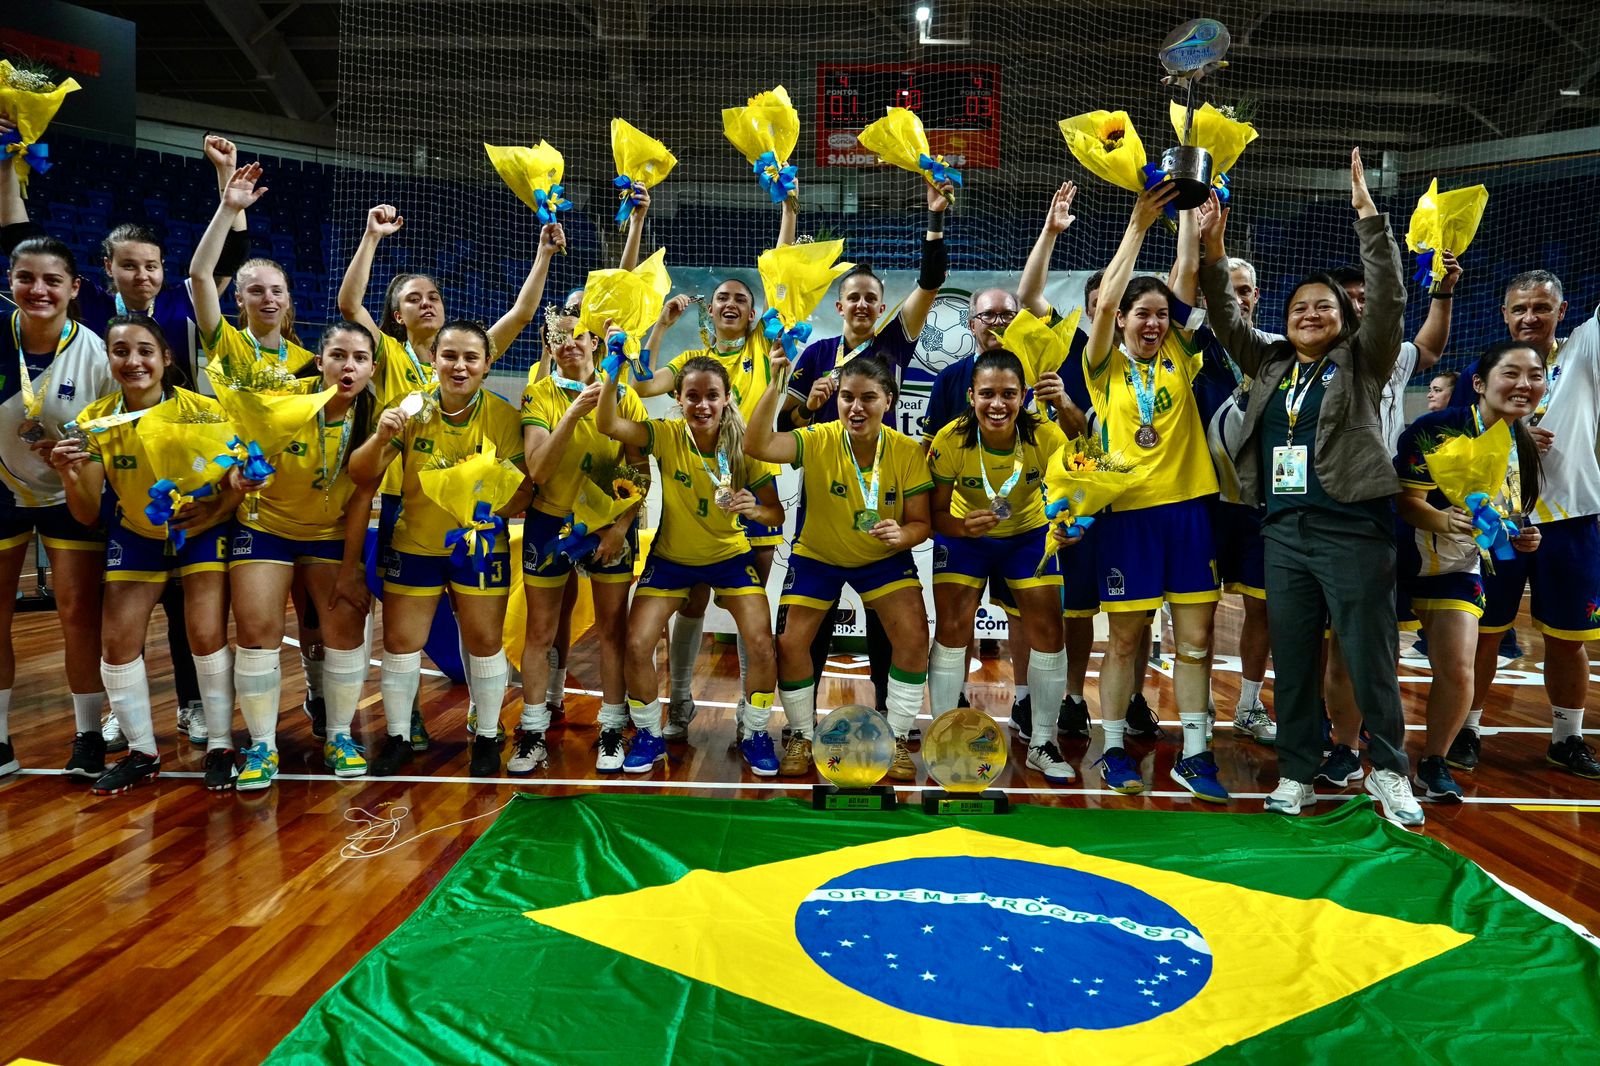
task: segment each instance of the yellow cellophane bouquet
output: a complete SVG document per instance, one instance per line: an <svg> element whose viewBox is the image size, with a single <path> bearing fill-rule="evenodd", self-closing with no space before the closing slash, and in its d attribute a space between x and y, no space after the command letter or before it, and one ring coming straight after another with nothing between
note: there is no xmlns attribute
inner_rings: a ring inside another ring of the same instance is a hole
<svg viewBox="0 0 1600 1066"><path fill-rule="evenodd" d="M0 112L12 120L18 128L0 140L5 154L15 157L14 166L21 194L26 197L29 174L35 169L43 171L49 167L48 146L39 143L40 138L61 107L66 95L81 88L71 77L57 83L48 73L21 63L14 64L9 60L0 60Z"/></svg>
<svg viewBox="0 0 1600 1066"><path fill-rule="evenodd" d="M625 333L624 347L628 357L635 358L640 354L642 342L659 317L671 288L671 278L664 264L666 248L658 248L655 253L632 270L604 269L590 272L585 283L584 298L580 313L578 329L606 338L608 325Z"/></svg>
<svg viewBox="0 0 1600 1066"><path fill-rule="evenodd" d="M636 189L651 189L668 176L677 163L675 155L660 141L643 133L621 117L611 120L611 145L616 171L613 181L621 201L615 220L619 227L625 226L635 206L634 197Z"/></svg>
<svg viewBox="0 0 1600 1066"><path fill-rule="evenodd" d="M1192 129L1187 143L1206 150L1211 155L1213 181L1229 172L1247 146L1257 138L1258 133L1251 124L1230 117L1208 102L1195 110ZM1183 138L1188 108L1176 102L1170 102L1170 116L1174 129L1179 138Z"/></svg>
<svg viewBox="0 0 1600 1066"><path fill-rule="evenodd" d="M921 174L928 183L937 187L948 183L959 187L963 183L960 172L948 166L943 156L933 156L922 120L915 112L905 108L890 107L884 117L873 122L857 136L862 147L878 155L880 161L910 172Z"/></svg>
<svg viewBox="0 0 1600 1066"><path fill-rule="evenodd" d="M1407 249L1419 254L1417 281L1430 274L1434 284L1445 276L1443 252L1458 256L1467 249L1475 236L1487 204L1488 190L1482 184L1441 193L1438 189L1438 182L1435 178L1430 181L1429 189L1421 196L1411 217L1406 238Z"/></svg>
<svg viewBox="0 0 1600 1066"><path fill-rule="evenodd" d="M448 515L454 526L446 535L444 545L470 558L481 575L486 561L493 552L496 539L504 530L504 520L494 513L513 499L526 476L514 465L497 457L493 444L485 441L480 452L468 455L449 465L418 471L418 484L422 494Z"/></svg>
<svg viewBox="0 0 1600 1066"><path fill-rule="evenodd" d="M722 116L725 136L744 156L774 204L788 198L797 199L797 171L790 161L799 138L799 116L785 88L780 84L773 89L750 97L745 106L723 109Z"/></svg>
<svg viewBox="0 0 1600 1066"><path fill-rule="evenodd" d="M1077 437L1053 454L1047 466L1045 478L1045 513L1053 527L1066 535L1075 525L1079 534L1090 525L1094 516L1112 504L1125 493L1148 477L1152 469L1150 465L1136 465L1117 452L1108 452L1096 437ZM1042 573L1052 555L1059 549L1058 539L1052 536L1048 540L1036 573Z"/></svg>
<svg viewBox="0 0 1600 1066"><path fill-rule="evenodd" d="M1070 152L1086 169L1112 184L1136 193L1143 192L1147 180L1144 169L1148 161L1145 149L1127 112L1098 110L1059 121L1059 125Z"/></svg>
<svg viewBox="0 0 1600 1066"><path fill-rule="evenodd" d="M530 147L503 147L484 144L489 160L506 185L529 207L536 212L542 224L559 222L559 212L570 210L571 204L563 196L564 159L561 152L541 139L536 146Z"/></svg>
<svg viewBox="0 0 1600 1066"><path fill-rule="evenodd" d="M1418 446L1425 452L1427 469L1436 487L1452 505L1471 510L1468 499L1475 494L1486 494L1491 501L1503 491L1513 442L1508 423L1501 420L1477 437L1460 434L1435 442L1418 440Z"/></svg>
<svg viewBox="0 0 1600 1066"><path fill-rule="evenodd" d="M769 342L780 343L792 362L810 337L811 329L808 319L837 279L854 267L852 263L836 262L843 249L842 239L781 246L764 251L757 261L768 307L759 322Z"/></svg>
<svg viewBox="0 0 1600 1066"><path fill-rule="evenodd" d="M144 511L153 526L163 526L193 500L209 495L236 459L230 444L237 436L235 427L220 413L208 406L197 407L180 396L165 401L148 410L137 423L137 436L149 462L153 484L149 491L151 501ZM185 537L183 530L169 532L174 547L181 547Z"/></svg>
<svg viewBox="0 0 1600 1066"><path fill-rule="evenodd" d="M1077 330L1082 310L1077 308L1053 327L1027 309L1022 309L1000 335L1002 347L1018 356L1023 366L1026 387L1031 388L1042 373L1055 372L1066 361L1072 339Z"/></svg>

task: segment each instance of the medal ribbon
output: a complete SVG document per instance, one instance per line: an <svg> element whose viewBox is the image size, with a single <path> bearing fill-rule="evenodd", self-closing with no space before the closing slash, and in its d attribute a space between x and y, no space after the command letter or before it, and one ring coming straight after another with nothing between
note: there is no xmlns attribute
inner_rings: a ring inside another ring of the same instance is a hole
<svg viewBox="0 0 1600 1066"><path fill-rule="evenodd" d="M562 390L581 393L586 386L582 382L563 376L552 366L549 376L557 388Z"/></svg>
<svg viewBox="0 0 1600 1066"><path fill-rule="evenodd" d="M114 292L114 304L116 312L119 316L136 315L142 315L148 317L153 317L154 302L153 300L151 308L143 311L130 311L127 307L121 292Z"/></svg>
<svg viewBox="0 0 1600 1066"><path fill-rule="evenodd" d="M1560 358L1560 346L1556 345L1552 350L1546 369L1547 388L1529 420L1529 425L1537 426L1544 415L1552 399L1561 373Z"/></svg>
<svg viewBox="0 0 1600 1066"><path fill-rule="evenodd" d="M1288 419L1288 431L1286 444L1292 446L1296 424L1301 407L1313 384L1321 373L1325 357L1318 360L1307 377L1304 388L1300 388L1299 377L1302 364L1296 360L1287 383L1285 394L1285 408Z"/></svg>
<svg viewBox="0 0 1600 1066"><path fill-rule="evenodd" d="M1518 445L1514 433L1511 433L1511 447L1503 489L1504 500L1509 507L1522 510L1523 503ZM1474 422L1475 436L1482 436L1486 429L1478 407L1474 405L1472 409Z"/></svg>
<svg viewBox="0 0 1600 1066"><path fill-rule="evenodd" d="M117 426L133 422L143 417L153 407L135 411L125 411L125 396L119 396L116 410L111 414L80 423L71 423L77 428L89 433L102 433Z"/></svg>
<svg viewBox="0 0 1600 1066"><path fill-rule="evenodd" d="M250 330L246 329L243 333L253 346L255 358L260 361L263 349L260 343ZM277 352L277 357L280 364L286 364L288 343L286 339L280 336L280 341Z"/></svg>
<svg viewBox="0 0 1600 1066"><path fill-rule="evenodd" d="M1023 458L1020 452L1020 440L1014 438L1012 449L1013 463L1013 471L997 491L993 488L987 476L987 465L983 457L981 438L979 444L980 471L985 489L993 500L1007 497L1020 479L1023 469Z"/></svg>
<svg viewBox="0 0 1600 1066"><path fill-rule="evenodd" d="M427 384L429 380L429 374L424 364L418 357L411 342L408 338L403 343L403 349L417 375L418 383Z"/></svg>
<svg viewBox="0 0 1600 1066"><path fill-rule="evenodd" d="M683 425L685 439L691 453L695 455L708 477L712 479L718 489L731 489L732 482L730 465L726 456L720 450L715 453L719 474L713 475L709 466L696 445L686 422Z"/></svg>
<svg viewBox="0 0 1600 1066"><path fill-rule="evenodd" d="M1147 364L1139 360L1130 358L1130 365L1127 378L1128 382L1133 388L1138 407L1141 426L1153 426L1154 412L1154 393L1155 369L1154 358ZM1144 372L1147 368L1150 372L1149 379L1145 379Z"/></svg>
<svg viewBox="0 0 1600 1066"><path fill-rule="evenodd" d="M319 468L324 488L324 496L325 502L331 493L332 482L342 468L352 433L351 427L354 411L353 406L341 422L341 436L331 473L326 461L326 434L327 426L325 412L319 409L317 416L317 427L319 454Z"/></svg>
<svg viewBox="0 0 1600 1066"><path fill-rule="evenodd" d="M70 319L64 324L50 366L43 372L37 391L34 387L31 373L27 367L21 332L20 311L13 311L11 318L11 329L19 363L19 387L22 394L26 414L29 419L38 419L42 408L43 398L46 393L56 365L54 361L76 336L77 323Z"/></svg>
<svg viewBox="0 0 1600 1066"><path fill-rule="evenodd" d="M879 472L884 443L884 432L880 425L871 474L870 483L862 477L846 432L841 432L840 437L849 468L853 471L863 497L864 510L875 511L878 503L879 489Z"/></svg>

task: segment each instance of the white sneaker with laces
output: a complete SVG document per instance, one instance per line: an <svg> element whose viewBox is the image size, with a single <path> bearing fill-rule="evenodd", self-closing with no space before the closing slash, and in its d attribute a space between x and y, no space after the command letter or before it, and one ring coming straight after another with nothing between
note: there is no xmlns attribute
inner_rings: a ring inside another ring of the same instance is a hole
<svg viewBox="0 0 1600 1066"><path fill-rule="evenodd" d="M623 770L626 755L623 732L620 728L602 729L598 743L596 770L603 773L614 773Z"/></svg>
<svg viewBox="0 0 1600 1066"><path fill-rule="evenodd" d="M208 741L208 730L202 703L194 702L188 705L186 729L189 741L195 745L205 745Z"/></svg>
<svg viewBox="0 0 1600 1066"><path fill-rule="evenodd" d="M1288 815L1298 815L1304 807L1309 807L1315 804L1316 798L1313 785L1280 778L1278 785L1264 800L1264 811Z"/></svg>
<svg viewBox="0 0 1600 1066"><path fill-rule="evenodd" d="M1412 785L1408 778L1391 770L1376 769L1365 780L1365 790L1379 801L1385 817L1403 827L1416 827L1424 824L1425 816L1415 797Z"/></svg>
<svg viewBox="0 0 1600 1066"><path fill-rule="evenodd" d="M1248 736L1259 743L1267 745L1275 744L1277 728L1263 705L1258 704L1250 708L1241 708L1236 711L1233 728L1242 736Z"/></svg>
<svg viewBox="0 0 1600 1066"><path fill-rule="evenodd" d="M669 703L666 723L661 730L660 735L662 739L673 741L686 739L689 725L697 714L697 708L693 700L677 700Z"/></svg>
<svg viewBox="0 0 1600 1066"><path fill-rule="evenodd" d="M108 710L103 719L101 733L108 752L120 752L128 749L128 744L123 733L119 720L115 712Z"/></svg>
<svg viewBox="0 0 1600 1066"><path fill-rule="evenodd" d="M1028 767L1038 771L1049 780L1069 782L1075 780L1076 775L1072 767L1061 755L1053 741L1045 741L1029 748L1026 763Z"/></svg>

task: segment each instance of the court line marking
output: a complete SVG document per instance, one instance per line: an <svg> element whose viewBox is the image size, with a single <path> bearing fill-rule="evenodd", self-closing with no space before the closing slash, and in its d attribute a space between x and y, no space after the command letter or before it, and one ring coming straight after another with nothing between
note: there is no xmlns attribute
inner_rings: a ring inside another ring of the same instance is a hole
<svg viewBox="0 0 1600 1066"><path fill-rule="evenodd" d="M1517 805L1514 809L1530 812L1586 812L1596 809L1593 805L1586 806L1575 804L1528 804L1526 805Z"/></svg>

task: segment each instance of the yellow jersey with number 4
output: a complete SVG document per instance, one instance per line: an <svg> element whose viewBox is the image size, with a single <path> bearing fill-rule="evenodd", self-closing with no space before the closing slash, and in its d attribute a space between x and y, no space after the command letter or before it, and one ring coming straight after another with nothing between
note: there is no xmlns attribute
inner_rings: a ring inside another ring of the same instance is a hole
<svg viewBox="0 0 1600 1066"><path fill-rule="evenodd" d="M1128 511L1217 494L1219 486L1193 392L1193 381L1203 362L1203 353L1182 330L1170 329L1154 359L1145 364L1132 359L1119 347L1114 347L1097 372L1085 349L1085 373L1100 422L1103 447L1136 464L1151 466L1152 473L1118 500L1113 510ZM1152 422L1158 439L1153 447L1142 447L1135 438L1143 422L1138 396L1141 389L1150 395Z"/></svg>
<svg viewBox="0 0 1600 1066"><path fill-rule="evenodd" d="M593 471L603 470L615 463L623 448L621 444L598 430L594 412L590 411L579 419L563 452L556 472L537 486L532 506L541 512L563 518L570 514L581 483ZM553 433L578 393L557 386L555 378L546 376L529 383L522 397L521 426L537 426ZM618 401L618 412L622 417L637 422L645 422L649 415L632 387L625 387Z"/></svg>
<svg viewBox="0 0 1600 1066"><path fill-rule="evenodd" d="M250 518L251 501L247 499L235 513L240 525L297 541L343 540L345 516L355 486L348 474L347 463L357 437L354 405L338 420L314 419L300 429L282 453L269 458L276 470L256 502L256 517Z"/></svg>

